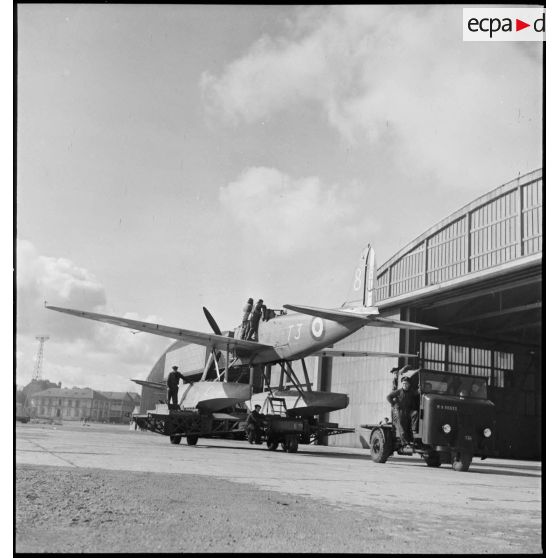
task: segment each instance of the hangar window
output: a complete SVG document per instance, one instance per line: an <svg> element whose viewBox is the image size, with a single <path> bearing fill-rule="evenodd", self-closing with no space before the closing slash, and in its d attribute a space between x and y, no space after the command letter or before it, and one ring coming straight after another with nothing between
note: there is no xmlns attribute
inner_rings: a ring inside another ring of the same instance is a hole
<svg viewBox="0 0 558 558"><path fill-rule="evenodd" d="M422 367L432 370L444 370L449 372L474 375L488 378L488 384L495 387L503 388L505 384L505 374L514 370L514 359L512 353L497 351L475 347L428 342L421 342Z"/></svg>

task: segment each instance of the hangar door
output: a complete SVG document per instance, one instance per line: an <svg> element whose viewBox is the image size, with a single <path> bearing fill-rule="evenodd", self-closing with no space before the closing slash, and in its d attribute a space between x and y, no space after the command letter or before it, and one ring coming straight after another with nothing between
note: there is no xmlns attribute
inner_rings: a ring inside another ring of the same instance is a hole
<svg viewBox="0 0 558 558"><path fill-rule="evenodd" d="M539 266L514 274L492 279L427 300L423 300L408 308L408 315L419 321L440 327L436 332L409 333L408 346L419 352L421 366L428 369L450 371L488 377L489 396L497 407L498 449L500 457L530 458L537 459L541 458L542 392L541 332L542 318L542 274Z"/></svg>

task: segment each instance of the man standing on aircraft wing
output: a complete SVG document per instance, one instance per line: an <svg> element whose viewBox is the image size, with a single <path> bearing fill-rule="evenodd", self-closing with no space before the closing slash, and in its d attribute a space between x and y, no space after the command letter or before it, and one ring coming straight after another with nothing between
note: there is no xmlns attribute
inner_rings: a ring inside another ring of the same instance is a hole
<svg viewBox="0 0 558 558"><path fill-rule="evenodd" d="M187 378L178 371L178 366L172 366L172 370L169 374L167 380L167 396L169 410L173 407L178 407L178 385L181 378L185 384L187 382Z"/></svg>
<svg viewBox="0 0 558 558"><path fill-rule="evenodd" d="M250 324L249 320L253 307L253 298L248 298L247 302L243 308L242 322L241 339L246 339L249 330Z"/></svg>
<svg viewBox="0 0 558 558"><path fill-rule="evenodd" d="M256 304L250 316L250 326L248 334L246 339L251 340L258 341L258 332L259 322L262 315L262 310L263 300L259 299Z"/></svg>
<svg viewBox="0 0 558 558"><path fill-rule="evenodd" d="M403 445L412 447L413 441L413 426L418 419L418 394L415 390L411 388L411 380L405 376L401 380L403 388L394 390L386 397L394 410L394 422Z"/></svg>

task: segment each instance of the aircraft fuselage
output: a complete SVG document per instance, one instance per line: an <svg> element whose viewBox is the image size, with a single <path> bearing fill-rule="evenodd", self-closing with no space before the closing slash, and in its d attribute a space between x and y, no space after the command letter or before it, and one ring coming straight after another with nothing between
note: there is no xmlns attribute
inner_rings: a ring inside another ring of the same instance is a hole
<svg viewBox="0 0 558 558"><path fill-rule="evenodd" d="M358 330L363 326L362 320L350 319L343 323L299 313L294 312L288 314L277 316L268 321L260 321L257 342L265 344L272 345L273 349L261 352L250 362L254 364L262 364L276 362L282 360L294 360L303 358L323 348L328 347Z"/></svg>

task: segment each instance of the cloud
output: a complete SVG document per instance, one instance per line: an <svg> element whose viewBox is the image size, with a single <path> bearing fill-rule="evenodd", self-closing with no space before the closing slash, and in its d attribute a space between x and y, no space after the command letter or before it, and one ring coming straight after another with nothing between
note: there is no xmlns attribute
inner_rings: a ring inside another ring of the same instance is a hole
<svg viewBox="0 0 558 558"><path fill-rule="evenodd" d="M170 340L143 333L134 334L128 329L57 313L44 308L44 299L54 305L113 314L107 307L105 289L92 273L67 259L40 255L30 241L19 239L17 243L17 369L18 383L25 384L32 379L39 342L35 339L38 334L47 334L50 338L44 346L43 376L56 382L62 381L65 386L78 385L107 390L133 389L128 379L134 377L145 378L158 358L169 344ZM134 313L123 313L124 317L157 323L163 321L156 316L141 317Z"/></svg>
<svg viewBox="0 0 558 558"><path fill-rule="evenodd" d="M316 177L294 178L273 168L261 167L253 167L244 170L237 180L220 189L219 199L225 211L232 217L243 234L245 242L266 246L270 251L277 251L282 255L303 250L316 245L316 240L356 234L359 219L355 220L359 187L355 185L342 191L337 186L326 186Z"/></svg>
<svg viewBox="0 0 558 558"><path fill-rule="evenodd" d="M331 6L298 10L298 16L280 37L263 36L254 43L243 56L230 63L219 76L203 73L201 87L207 110L231 123L252 123L309 102L317 103L329 125L348 143L363 143L373 147L391 145L394 154L414 171L436 169L440 176L466 181L472 167L484 169L500 164L506 169L514 165L511 175L532 170L540 161L542 98L542 49L526 49L519 43L463 43L461 35L461 7L442 7Z"/></svg>
<svg viewBox="0 0 558 558"><path fill-rule="evenodd" d="M106 302L105 290L94 275L65 258L58 258L39 255L31 242L23 239L17 239L17 324L19 333L40 333L39 329L46 327L55 328L55 333L69 339L89 334L92 326L88 323L65 327L61 322L48 320L50 313L43 308L44 301L57 305L88 310L93 310L103 307Z"/></svg>

